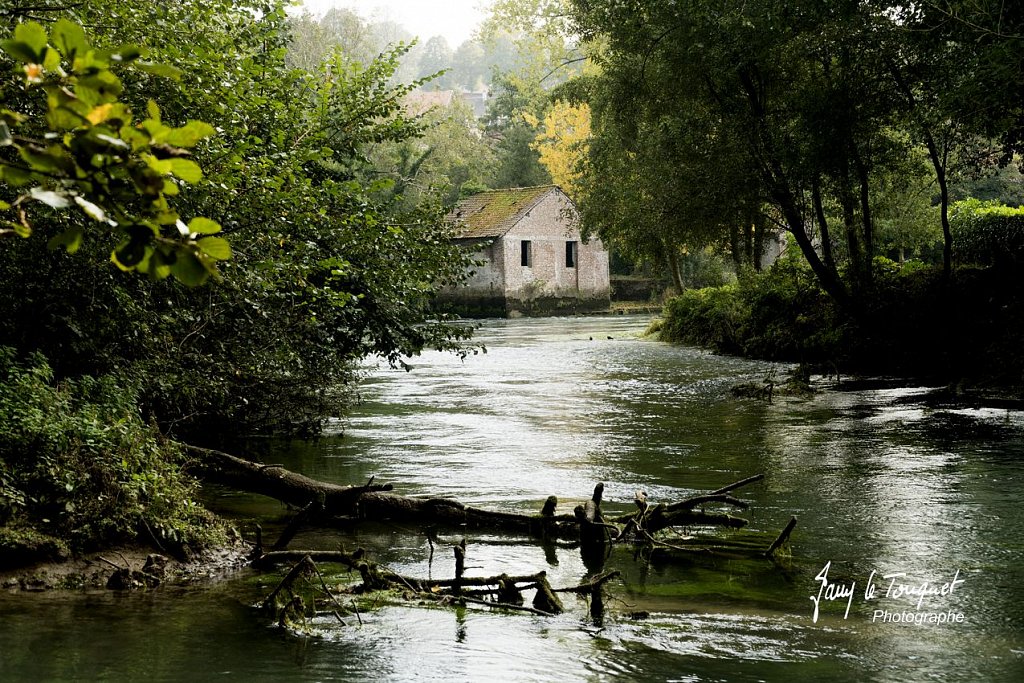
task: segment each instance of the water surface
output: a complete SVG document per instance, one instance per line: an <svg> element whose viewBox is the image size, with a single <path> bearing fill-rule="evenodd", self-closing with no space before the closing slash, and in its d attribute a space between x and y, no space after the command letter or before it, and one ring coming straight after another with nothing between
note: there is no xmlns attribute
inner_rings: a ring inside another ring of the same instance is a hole
<svg viewBox="0 0 1024 683"><path fill-rule="evenodd" d="M554 618L392 606L363 616L363 626L324 619L313 624L317 637L298 638L265 623L251 607L277 579L242 575L213 587L161 590L148 594L0 595L0 680L562 680L1014 680L1024 671L1024 544L1021 540L1024 415L1016 411L931 405L926 388L881 383L828 388L811 397L776 397L772 403L730 397L731 384L785 373L782 367L640 339L646 317L487 321L479 335L489 352L462 360L433 352L414 359L412 372L380 368L363 383L364 403L345 422L334 422L325 438L309 442L254 441L246 449L315 477L340 483L391 482L405 495L451 496L468 504L509 511L535 511L553 493L567 512L603 481L607 509L629 511L636 489L667 503L763 471L765 480L742 490L751 530L773 537L794 513L799 519L789 562L695 558L684 562L636 561L628 550L618 550L606 564L624 571L602 620L591 619L584 603L567 599L568 613ZM393 569L414 575L451 575L451 547L463 534L443 530L433 556L423 531L387 524L351 531L311 530L299 535L292 547L364 547ZM546 571L554 585L574 585L589 575L577 551L467 531L469 572L484 575ZM211 491L219 508L244 520L261 518L271 535L287 520L288 510L271 500L224 491ZM923 600L882 596L895 572L908 584L960 580L952 594ZM854 600L822 601L817 622L811 621L819 574L830 561L829 580L855 585ZM963 624L880 623L874 611L963 614ZM863 597L872 570L878 587L874 601Z"/></svg>

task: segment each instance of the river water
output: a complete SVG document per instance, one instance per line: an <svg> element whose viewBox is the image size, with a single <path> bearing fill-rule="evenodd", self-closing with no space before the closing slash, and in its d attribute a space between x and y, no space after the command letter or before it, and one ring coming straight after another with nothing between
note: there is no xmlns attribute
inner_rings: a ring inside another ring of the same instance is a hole
<svg viewBox="0 0 1024 683"><path fill-rule="evenodd" d="M622 570L602 619L591 618L585 602L567 598L567 613L554 618L483 611L390 606L362 614L362 624L315 620L309 637L294 636L268 624L252 607L277 580L243 573L208 586L168 588L141 594L0 595L0 680L483 680L763 681L1020 680L1024 670L1024 495L1024 413L1015 410L935 404L925 388L883 382L831 384L811 397L775 397L771 403L730 397L731 384L784 374L785 368L641 339L648 318L624 317L488 321L478 333L488 352L464 360L431 352L413 360L413 371L377 369L362 386L364 403L320 440L304 442L259 441L248 447L311 476L342 483L393 482L400 494L454 497L467 504L508 511L535 511L553 493L566 513L603 481L606 510L628 511L639 488L654 502L670 502L761 472L766 479L740 490L752 531L773 538L793 514L799 517L788 561L706 558L643 561L626 548L615 549L605 566ZM291 547L363 547L394 570L413 575L451 576L451 546L464 535L442 530L433 550L421 530L389 525L348 531L312 530L300 534ZM467 531L468 575L525 574L545 569L553 585L575 585L589 575L577 550ZM288 519L283 506L256 496L211 490L211 503L236 518L244 532L259 518L271 535ZM926 581L939 595L900 595L902 586L920 587ZM822 581L853 589L833 601ZM893 622L886 614L924 622Z"/></svg>

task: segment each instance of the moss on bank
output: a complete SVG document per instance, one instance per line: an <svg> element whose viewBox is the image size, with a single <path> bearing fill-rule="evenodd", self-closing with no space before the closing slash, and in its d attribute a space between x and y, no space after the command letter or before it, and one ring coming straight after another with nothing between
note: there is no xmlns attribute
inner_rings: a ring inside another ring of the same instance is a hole
<svg viewBox="0 0 1024 683"><path fill-rule="evenodd" d="M183 472L185 457L181 449L166 439L140 416L134 387L125 379L110 376L55 382L50 367L38 353L20 360L10 348L0 347L0 565L15 566L41 560L53 560L117 543L141 542L172 553L223 541L224 527L195 500L197 483Z"/></svg>
<svg viewBox="0 0 1024 683"><path fill-rule="evenodd" d="M1024 283L1011 269L991 268L959 268L946 283L939 269L912 263L901 265L877 258L873 282L856 296L855 311L841 311L818 286L810 270L798 263L783 261L764 273L748 273L735 285L685 292L667 302L661 340L705 346L720 352L774 360L793 361L815 365L823 370L911 376L942 381L1021 387L1024 383L1024 358L1019 351L1024 340Z"/></svg>

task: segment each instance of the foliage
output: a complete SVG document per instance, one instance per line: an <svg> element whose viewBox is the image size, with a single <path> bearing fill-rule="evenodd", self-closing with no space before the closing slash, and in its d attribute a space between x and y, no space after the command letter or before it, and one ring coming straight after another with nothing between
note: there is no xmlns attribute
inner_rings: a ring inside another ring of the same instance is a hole
<svg viewBox="0 0 1024 683"><path fill-rule="evenodd" d="M196 163L204 169L203 182L176 198L181 214L209 216L231 239L234 257L224 265L224 284L205 291L189 291L160 282L132 281L96 270L102 254L86 242L73 260L56 253L38 255L19 246L0 252L0 271L5 281L22 284L0 294L0 341L25 351L42 350L60 378L125 370L140 380L139 395L146 409L178 434L198 430L219 435L267 429L316 429L325 416L341 414L351 399L350 383L360 360L376 354L395 364L429 346L463 352L468 330L432 315L429 306L434 290L463 276L466 256L449 243L441 203L426 195L415 205L401 205L368 166L372 146L410 141L423 132L422 123L405 115L402 99L417 84L393 85L393 77L408 47L396 46L363 66L336 56L315 73L292 69L285 62L289 22L280 3L189 0L175 4L86 2L73 8L83 22L111 27L101 38L114 46L128 41L145 46L155 60L178 69L180 81L155 80L147 72L125 81L121 100L132 109L159 100L163 125L187 128L190 120L205 120L219 133L194 150ZM150 28L160 24L170 40L157 39ZM30 106L18 98L11 105Z"/></svg>
<svg viewBox="0 0 1024 683"><path fill-rule="evenodd" d="M956 253L961 263L972 263L1010 268L1017 266L1024 260L1024 208L1011 208L994 201L985 202L972 199L955 203L952 208L951 222Z"/></svg>
<svg viewBox="0 0 1024 683"><path fill-rule="evenodd" d="M893 373L941 382L994 383L1015 386L1024 384L1024 361L1018 351L1024 335L1024 290L1013 270L960 268L951 282L944 277L940 267L909 260L901 265L880 257L875 260L875 270L869 304L855 322L845 317L819 285L810 270L798 261L787 258L764 273L748 273L735 285L685 292L666 303L662 340L705 346L719 351L769 359L809 363L823 373L850 372Z"/></svg>
<svg viewBox="0 0 1024 683"><path fill-rule="evenodd" d="M531 114L525 114L527 123L539 130L531 147L538 153L540 163L546 168L553 182L558 185L571 197L577 196L580 176L591 133L590 118L590 110L587 104L574 104L561 100L556 100L541 122Z"/></svg>
<svg viewBox="0 0 1024 683"><path fill-rule="evenodd" d="M495 145L496 165L489 184L495 188L532 187L551 183L550 174L541 163L539 153L532 147L537 133L535 127L528 121L541 119L548 104L547 95L536 81L514 74L503 74L496 77L495 92L490 101L485 122L487 135L497 140Z"/></svg>
<svg viewBox="0 0 1024 683"><path fill-rule="evenodd" d="M418 117L424 128L421 136L399 142L387 142L374 146L369 155L375 173L386 172L393 178L394 184L389 191L402 198L403 207L412 208L434 194L440 193L444 207L449 208L459 200L464 188L487 189L494 163L494 152L486 140L469 107L456 99L449 107L431 109Z"/></svg>
<svg viewBox="0 0 1024 683"><path fill-rule="evenodd" d="M222 531L195 500L196 484L182 472L182 452L141 419L134 387L122 377L85 378L57 383L45 359L37 354L19 362L13 349L0 346L0 525L16 528L28 526L76 551L116 542L155 540L171 549L217 541Z"/></svg>
<svg viewBox="0 0 1024 683"><path fill-rule="evenodd" d="M831 318L835 313L827 304L825 295L816 284L812 273L805 266L787 259L764 273L745 272L737 284L687 291L669 300L665 310L666 321L662 330L662 339L710 347L718 351L762 358L819 362L833 359L837 351L835 333L837 326Z"/></svg>
<svg viewBox="0 0 1024 683"><path fill-rule="evenodd" d="M648 3L642 9L613 0L574 0L569 4L573 30L585 39L602 72L584 81L586 97L593 109L595 133L581 200L585 214L608 223L606 241L650 254L672 254L671 245L686 244L702 231L706 240L730 241L734 255L759 214L789 230L821 286L850 314L856 315L871 293L872 261L881 250L893 248L929 253L934 222L942 229L948 273L949 247L944 211L928 212L919 170L907 168L927 158L944 208L951 178L977 162L969 150L979 135L1000 138L1009 152L1020 129L1020 99L1010 85L1024 78L1019 49L1020 11L998 2L924 4L773 0L729 5L711 0ZM732 202L711 194L724 187Z"/></svg>
<svg viewBox="0 0 1024 683"><path fill-rule="evenodd" d="M81 26L64 18L55 23L51 34L34 20L17 24L11 37L0 43L21 76L21 89L7 102L17 102L22 110L0 109L0 174L0 179L13 188L29 188L11 202L0 201L0 208L17 212L18 221L4 220L0 234L12 232L27 238L34 229L30 213L40 216L50 235L49 248L63 247L72 254L79 249L87 231L114 238L111 259L122 270L139 270L158 280L172 274L187 285L198 285L217 272L216 262L230 258L231 250L225 238L209 236L220 231L220 226L207 218L193 217L186 226L168 200L179 193L181 184L201 181L203 172L185 151L215 132L210 125L192 119L179 128L163 124L158 106L150 99L147 118L135 123L130 109L118 99L124 88L111 66L125 63L160 76L177 76L177 70L141 59L146 52L128 44L111 51L91 47Z"/></svg>

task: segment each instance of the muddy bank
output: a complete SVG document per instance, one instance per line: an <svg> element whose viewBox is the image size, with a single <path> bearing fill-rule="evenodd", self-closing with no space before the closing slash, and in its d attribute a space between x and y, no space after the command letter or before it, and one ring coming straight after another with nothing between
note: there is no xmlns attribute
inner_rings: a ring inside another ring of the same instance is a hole
<svg viewBox="0 0 1024 683"><path fill-rule="evenodd" d="M31 592L59 590L103 589L132 590L151 589L167 584L213 581L233 575L247 566L250 548L238 540L232 544L202 551L185 560L153 552L152 548L140 545L119 547L87 554L61 562L43 562L17 568L0 571L0 589L12 592L24 591Z"/></svg>

